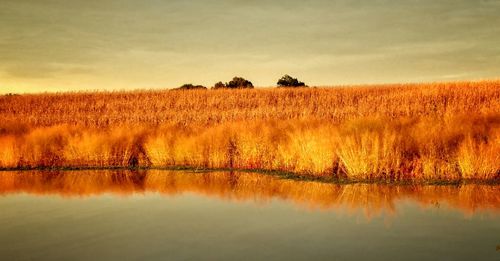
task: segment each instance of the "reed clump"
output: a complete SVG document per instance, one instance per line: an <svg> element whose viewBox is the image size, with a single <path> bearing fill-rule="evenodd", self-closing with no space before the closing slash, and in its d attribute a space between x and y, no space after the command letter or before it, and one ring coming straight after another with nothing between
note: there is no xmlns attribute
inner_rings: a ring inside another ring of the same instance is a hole
<svg viewBox="0 0 500 261"><path fill-rule="evenodd" d="M214 168L274 170L355 180L386 180L391 181L414 180L449 181L462 180L499 180L500 173L500 82L496 81L320 88L232 90L149 91L92 93L33 94L0 97L0 168L107 167L159 167L186 166L198 168Z"/></svg>

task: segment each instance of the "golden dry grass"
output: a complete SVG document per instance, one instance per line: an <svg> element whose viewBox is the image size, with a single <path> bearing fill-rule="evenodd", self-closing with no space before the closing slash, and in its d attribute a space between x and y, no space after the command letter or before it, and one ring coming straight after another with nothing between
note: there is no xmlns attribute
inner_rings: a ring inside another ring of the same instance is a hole
<svg viewBox="0 0 500 261"><path fill-rule="evenodd" d="M337 88L163 91L150 91L91 93L32 94L0 97L0 168L144 166L149 167L187 166L201 168L220 168L276 170L353 179L416 180L498 180L500 176L500 81L495 81L345 87Z"/></svg>

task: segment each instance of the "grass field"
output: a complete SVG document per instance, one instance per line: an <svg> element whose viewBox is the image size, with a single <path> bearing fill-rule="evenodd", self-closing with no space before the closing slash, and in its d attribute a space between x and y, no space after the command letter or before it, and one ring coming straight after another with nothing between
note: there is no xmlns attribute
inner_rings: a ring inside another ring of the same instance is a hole
<svg viewBox="0 0 500 261"><path fill-rule="evenodd" d="M185 166L197 168L220 168L273 170L357 180L436 180L500 180L500 81L366 86L352 86L324 88L229 90L146 91L7 95L0 96L0 168L7 169L25 168L114 167L156 167Z"/></svg>

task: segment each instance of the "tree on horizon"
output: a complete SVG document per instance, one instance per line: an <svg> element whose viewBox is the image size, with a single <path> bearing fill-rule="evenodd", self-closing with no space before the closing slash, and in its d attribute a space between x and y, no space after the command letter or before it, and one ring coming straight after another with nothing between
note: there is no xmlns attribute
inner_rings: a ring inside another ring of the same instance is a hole
<svg viewBox="0 0 500 261"><path fill-rule="evenodd" d="M297 78L293 78L293 77L287 74L286 74L281 78L279 79L277 83L278 87L307 87L304 82L299 81Z"/></svg>
<svg viewBox="0 0 500 261"><path fill-rule="evenodd" d="M221 82L220 81L215 84L213 88L214 89L226 88L231 89L237 89L250 88L254 88L254 87L251 81L244 79L245 78L235 76L231 81L227 82L224 84Z"/></svg>

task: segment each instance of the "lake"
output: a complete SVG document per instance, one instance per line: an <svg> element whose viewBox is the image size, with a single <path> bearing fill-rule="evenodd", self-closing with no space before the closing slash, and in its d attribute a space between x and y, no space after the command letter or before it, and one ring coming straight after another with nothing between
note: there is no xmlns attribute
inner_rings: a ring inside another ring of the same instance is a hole
<svg viewBox="0 0 500 261"><path fill-rule="evenodd" d="M282 260L500 260L500 186L470 184L457 186L356 184L335 184L284 179L270 175L240 172L201 172L154 170L127 171L123 170L89 170L85 171L0 171L0 260Z"/></svg>

